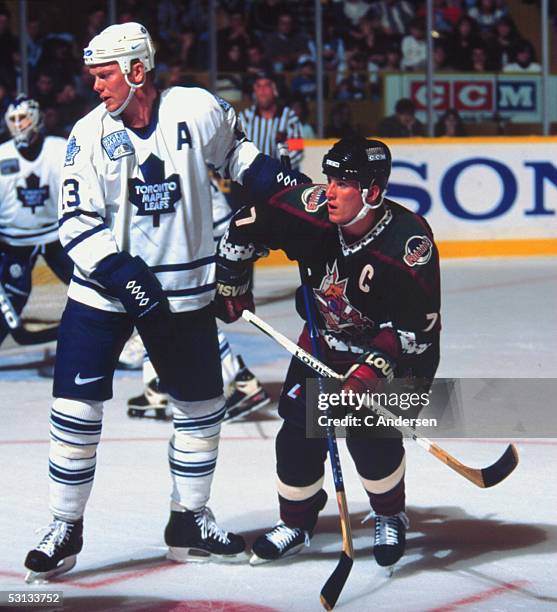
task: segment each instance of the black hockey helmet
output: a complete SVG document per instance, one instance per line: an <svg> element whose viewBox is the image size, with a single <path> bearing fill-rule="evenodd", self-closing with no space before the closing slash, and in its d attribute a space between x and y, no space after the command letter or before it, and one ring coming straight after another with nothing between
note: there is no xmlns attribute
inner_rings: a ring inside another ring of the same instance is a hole
<svg viewBox="0 0 557 612"><path fill-rule="evenodd" d="M371 140L361 137L346 137L338 141L324 156L322 164L322 170L325 175L347 180L353 180L358 181L362 190L367 189L373 184L378 185L382 191L386 188L390 174L392 160L390 151L386 144L377 140Z"/></svg>

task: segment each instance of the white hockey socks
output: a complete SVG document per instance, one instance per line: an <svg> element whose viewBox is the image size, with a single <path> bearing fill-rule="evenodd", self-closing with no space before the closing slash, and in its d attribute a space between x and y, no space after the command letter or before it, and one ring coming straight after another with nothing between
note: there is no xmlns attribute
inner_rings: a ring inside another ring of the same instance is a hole
<svg viewBox="0 0 557 612"><path fill-rule="evenodd" d="M225 412L225 404L223 395L211 400L192 402L172 400L174 432L169 445L169 463L173 486L171 497L173 503L189 510L198 510L207 504L218 453L218 446L221 422Z"/></svg>
<svg viewBox="0 0 557 612"><path fill-rule="evenodd" d="M92 488L96 463L96 449L100 438L102 426L103 403L72 400L57 398L51 408L50 427L49 476L49 495L50 509L55 517L68 521L76 521L82 517Z"/></svg>

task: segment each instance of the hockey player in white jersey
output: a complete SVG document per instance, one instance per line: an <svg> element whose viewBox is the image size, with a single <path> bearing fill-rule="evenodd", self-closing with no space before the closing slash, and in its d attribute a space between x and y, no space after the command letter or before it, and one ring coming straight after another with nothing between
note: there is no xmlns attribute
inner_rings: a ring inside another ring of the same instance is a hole
<svg viewBox="0 0 557 612"><path fill-rule="evenodd" d="M5 120L13 138L0 146L0 300L2 304L0 320L0 344L13 329L13 322L4 320L12 312L21 313L30 296L32 271L39 256L43 257L51 269L64 283L68 284L72 273L73 264L58 241L58 225L57 202L60 183L60 172L66 144L63 138L51 136L43 137L41 112L38 102L22 93L7 109Z"/></svg>
<svg viewBox="0 0 557 612"><path fill-rule="evenodd" d="M230 422L240 419L270 403L270 397L257 378L246 366L241 355L235 355L223 331L218 329L219 350L225 396L225 415L222 422ZM161 392L159 380L152 364L145 353L143 363L143 377L144 389L143 393L128 400L128 416L161 420L171 418L167 395ZM219 185L218 179L211 172L211 198L213 214L213 230L215 245L224 234L234 213ZM141 342L138 336L135 344ZM128 345L133 344L129 340Z"/></svg>
<svg viewBox="0 0 557 612"><path fill-rule="evenodd" d="M111 398L114 369L123 346L135 325L174 407L174 432L169 445L169 461L172 481L171 512L165 533L170 558L178 561L211 559L233 561L245 558L243 538L219 527L207 505L217 456L220 424L225 411L216 324L211 303L215 290L215 250L207 164L239 183L259 152L241 133L234 110L224 101L199 88L174 87L158 93L151 72L154 67L154 48L147 30L138 23L109 26L93 39L83 53L102 103L75 125L69 138L64 164L60 202L60 240L76 266L59 332L54 381L49 462L50 506L54 519L45 537L25 558L29 582L71 569L82 546L83 516L92 485L102 424L103 402Z"/></svg>

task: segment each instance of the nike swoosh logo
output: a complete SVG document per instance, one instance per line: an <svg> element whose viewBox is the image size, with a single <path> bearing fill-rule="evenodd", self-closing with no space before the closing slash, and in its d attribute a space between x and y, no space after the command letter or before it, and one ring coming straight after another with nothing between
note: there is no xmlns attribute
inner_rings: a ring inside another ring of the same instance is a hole
<svg viewBox="0 0 557 612"><path fill-rule="evenodd" d="M97 381L105 377L103 376L94 377L86 378L82 378L79 372L75 377L74 381L76 385L82 385Z"/></svg>
<svg viewBox="0 0 557 612"><path fill-rule="evenodd" d="M140 43L138 43L136 44L131 46L131 50L135 50L136 48L140 46Z"/></svg>

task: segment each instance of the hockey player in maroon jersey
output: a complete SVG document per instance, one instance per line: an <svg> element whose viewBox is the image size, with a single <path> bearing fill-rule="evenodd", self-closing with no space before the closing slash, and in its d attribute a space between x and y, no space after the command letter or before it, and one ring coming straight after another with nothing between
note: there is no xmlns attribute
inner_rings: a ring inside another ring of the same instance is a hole
<svg viewBox="0 0 557 612"><path fill-rule="evenodd" d="M280 167L279 163L260 155L246 174L244 185L249 195L245 201L258 203L239 211L219 245L217 309L225 322L237 319L244 308L254 309L246 278L247 266L270 249L283 249L291 260L297 260L309 284L317 312L322 358L328 365L348 375L342 388L360 393L373 390L388 373L432 380L439 362L440 299L438 254L431 229L422 217L384 197L391 168L391 152L383 142L358 138L339 140L323 158L323 172L327 177L328 185L310 184L306 175ZM314 376L310 369L292 359L279 403L279 413L284 420L276 441L278 495L281 521L272 529L255 540L251 564L275 560L302 550L309 542L327 496L322 487L327 449L326 440L305 437L305 380ZM405 455L401 437L393 437L391 429L389 437L347 437L347 445L375 515L374 557L380 566L391 566L403 555L408 521L405 511ZM306 324L299 339L299 345L311 351ZM298 311L305 319L305 310L297 298Z"/></svg>

